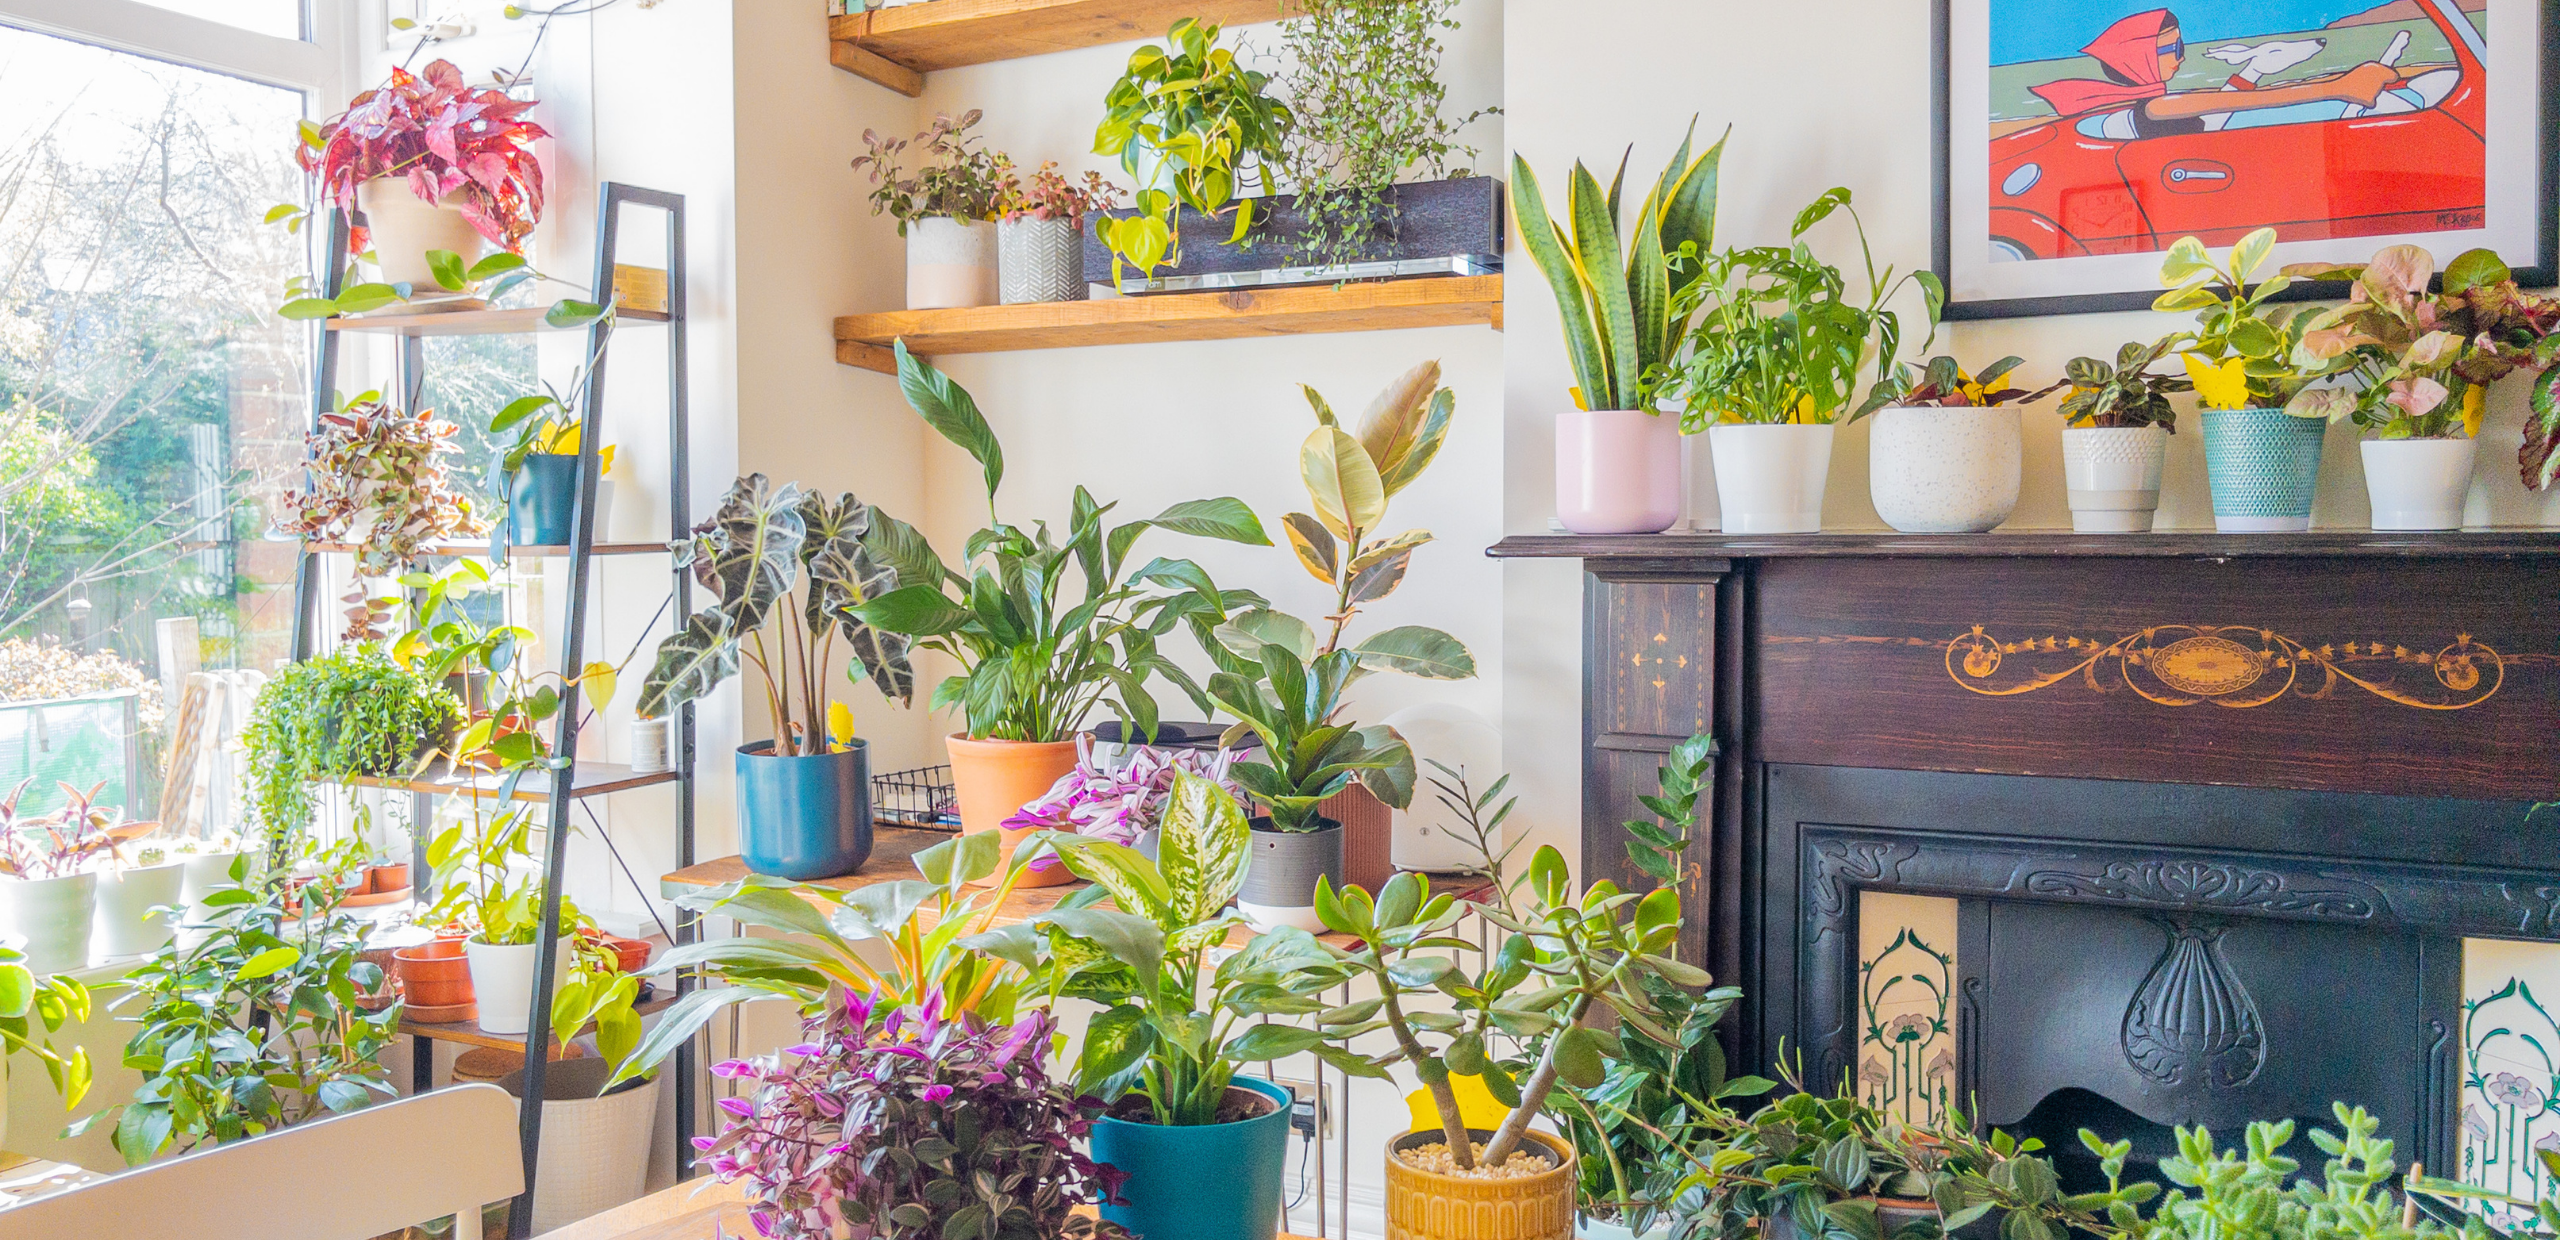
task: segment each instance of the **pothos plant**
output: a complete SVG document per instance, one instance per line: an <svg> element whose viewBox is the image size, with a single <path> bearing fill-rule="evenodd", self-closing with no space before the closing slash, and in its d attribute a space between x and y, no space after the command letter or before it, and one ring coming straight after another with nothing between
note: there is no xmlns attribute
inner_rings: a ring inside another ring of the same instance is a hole
<svg viewBox="0 0 2560 1240"><path fill-rule="evenodd" d="M962 713L970 738L1052 742L1071 737L1098 706L1108 704L1120 718L1152 738L1160 711L1147 682L1160 675L1187 693L1205 713L1210 702L1188 675L1157 647L1159 639L1191 617L1219 617L1262 600L1244 591L1221 591L1195 562L1158 557L1131 571L1127 557L1149 528L1257 546L1271 545L1253 511L1233 497L1177 502L1154 517L1109 526L1105 520L1116 505L1099 503L1081 486L1073 494L1062 539L1040 521L1027 530L1003 521L995 509L1005 464L1000 443L970 395L935 368L908 353L902 341L895 349L906 400L929 425L980 463L990 523L967 538L963 571L951 568L911 526L879 527L867 546L895 571L897 588L856 602L847 610L863 622L951 658L962 669L936 686L930 704Z"/></svg>
<svg viewBox="0 0 2560 1240"><path fill-rule="evenodd" d="M2317 312L2314 308L2270 308L2269 301L2294 283L2296 278L2282 273L2251 286L2248 279L2270 259L2277 238L2274 228L2260 228L2239 239L2217 267L2197 237L2181 237L2163 257L2160 280L2169 289L2153 302L2153 310L2168 312L2196 311L2198 328L2178 335L2176 347L2202 404L2211 410L2278 409L2303 417L2327 417L2326 405L2302 397L2320 368L2305 368L2295 353Z"/></svg>
<svg viewBox="0 0 2560 1240"><path fill-rule="evenodd" d="M1124 74L1105 94L1106 115L1096 131L1094 153L1117 156L1137 187L1133 215L1097 220L1096 233L1113 256L1115 284L1124 262L1147 275L1167 261L1180 262L1179 209L1186 207L1215 218L1233 206L1237 217L1229 243L1241 242L1254 225L1254 199L1238 197L1240 174L1254 162L1267 179L1283 165L1294 113L1267 92L1269 75L1245 67L1231 49L1216 46L1222 28L1186 17L1171 24L1163 44L1149 43L1130 55Z"/></svg>
<svg viewBox="0 0 2560 1240"><path fill-rule="evenodd" d="M1435 32L1458 27L1449 17L1456 0L1303 0L1280 30L1290 67L1284 71L1278 90L1291 104L1296 123L1285 143L1287 178L1296 192L1305 263L1322 266L1354 262L1400 223L1390 189L1411 170L1433 179L1450 176L1451 161L1476 157L1477 149L1454 140L1462 128L1500 109L1485 108L1454 118L1442 114L1447 90L1437 77L1442 51Z"/></svg>
<svg viewBox="0 0 2560 1240"><path fill-rule="evenodd" d="M457 428L425 409L412 413L390 408L376 392L366 392L319 419L319 427L307 437L307 487L288 490L279 497L277 527L288 535L354 543L357 575L381 577L398 574L425 549L439 542L485 534L488 527L448 469L446 459L459 452L453 441ZM360 580L346 597L346 641L379 640L390 607L367 596Z"/></svg>
<svg viewBox="0 0 2560 1240"><path fill-rule="evenodd" d="M1472 653L1444 631L1417 625L1390 627L1346 648L1346 628L1363 606L1384 599L1404 581L1414 552L1433 539L1424 529L1383 534L1389 500L1428 467L1444 441L1454 408L1454 393L1440 386L1438 362L1425 362L1396 379L1369 406L1353 434L1312 387L1303 388L1319 424L1300 447L1300 472L1315 513L1291 512L1282 519L1297 561L1330 592L1322 638L1314 624L1266 607L1245 608L1215 626L1204 644L1219 669L1210 678L1208 696L1239 721L1229 732L1230 745L1248 731L1262 738L1264 757L1235 764L1233 777L1270 809L1273 826L1284 831L1315 830L1318 804L1358 780L1395 809L1409 805L1416 782L1413 755L1401 737L1386 725L1356 726L1341 721L1348 687L1371 671L1390 670L1431 679L1464 679L1476 673Z"/></svg>
<svg viewBox="0 0 2560 1240"><path fill-rule="evenodd" d="M539 726L554 721L567 702L567 690L576 687L586 716L602 711L616 695L619 672L611 663L591 661L574 677L519 661L519 652L536 637L532 630L503 621L485 625L468 605L473 596L503 595L515 583L500 579L479 560L459 560L440 574L413 570L397 579L408 592L409 628L387 644L393 662L431 683L458 680L465 686L467 722L446 752L456 763L504 769L518 774L546 763L552 752Z"/></svg>
<svg viewBox="0 0 2560 1240"><path fill-rule="evenodd" d="M2122 345L2112 365L2098 358L2073 358L2064 369L2072 389L2058 408L2068 425L2108 428L2134 428L2155 425L2175 434L2176 411L2168 396L2192 390L2193 382L2182 376L2153 374L2152 369L2180 339L2174 333L2146 345L2137 341Z"/></svg>

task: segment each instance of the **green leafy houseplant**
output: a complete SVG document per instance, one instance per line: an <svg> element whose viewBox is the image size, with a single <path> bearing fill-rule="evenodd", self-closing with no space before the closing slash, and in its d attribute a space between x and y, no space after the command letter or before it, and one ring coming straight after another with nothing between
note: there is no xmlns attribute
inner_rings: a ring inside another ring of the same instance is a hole
<svg viewBox="0 0 2560 1240"><path fill-rule="evenodd" d="M131 1100L81 1120L71 1134L112 1122L112 1143L131 1166L161 1155L251 1137L324 1114L351 1111L395 1094L379 1058L398 1036L400 1006L366 1012L358 999L382 986L381 968L360 958L369 925L317 899L299 899L299 913L288 912L284 887L249 885L250 863L245 856L232 864L233 886L209 894L201 943L174 942L134 970L113 1006L140 1005L122 1061L143 1077ZM305 896L335 891L335 884L321 881L302 889Z"/></svg>
<svg viewBox="0 0 2560 1240"><path fill-rule="evenodd" d="M1456 0L1303 0L1280 30L1289 65L1278 87L1291 104L1296 122L1285 143L1287 179L1297 193L1305 263L1321 267L1357 262L1380 235L1392 236L1400 221L1391 188L1411 170L1431 180L1449 177L1453 158L1472 159L1478 151L1453 139L1465 126L1500 109L1485 108L1454 119L1442 114L1447 90L1437 77L1442 50L1434 32L1458 26L1449 16Z"/></svg>
<svg viewBox="0 0 2560 1240"><path fill-rule="evenodd" d="M321 417L307 444L308 487L286 491L278 500L277 528L307 538L353 542L358 576L389 576L401 572L423 549L440 541L485 534L488 527L447 469L444 459L459 450L452 444L457 428L425 409L413 414L391 408L369 391ZM345 641L377 640L388 607L366 597L360 579L347 596Z"/></svg>
<svg viewBox="0 0 2560 1240"><path fill-rule="evenodd" d="M1520 240L1554 291L1577 384L1572 394L1581 410L1653 410L1661 380L1657 368L1668 364L1686 335L1697 304L1695 291L1705 272L1697 260L1712 247L1722 138L1692 160L1695 122L1639 210L1622 248L1620 202L1626 167L1625 157L1605 196L1590 171L1577 160L1568 186L1568 226L1551 219L1537 179L1524 157L1515 154L1510 194Z"/></svg>
<svg viewBox="0 0 2560 1240"><path fill-rule="evenodd" d="M2524 293L2516 287L2510 268L2485 248L2464 252L2443 268L2441 292L2427 291L2436 266L2432 255L2417 246L2386 246L2369 263L2344 266L2292 265L2283 272L2297 278L2351 280L2351 300L2311 318L2303 331L2295 359L2326 376L2345 376L2354 386L2306 388L2296 399L2307 408L2325 409L2333 420L2348 420L2384 439L2477 437L2489 385L2520 368L2543 369L2560 355L2560 300ZM2528 486L2547 486L2553 406L2547 384L2537 384L2524 452Z"/></svg>
<svg viewBox="0 0 2560 1240"><path fill-rule="evenodd" d="M901 237L914 220L934 217L981 221L993 219L1013 182L1011 161L1004 155L975 148L982 136L968 133L983 118L983 111L973 108L957 118L938 112L928 128L911 139L885 140L867 128L863 135L867 153L852 160L853 169L866 171L873 188L869 198L874 215L886 214L895 219ZM911 153L918 163L911 170L902 163Z"/></svg>
<svg viewBox="0 0 2560 1240"><path fill-rule="evenodd" d="M2218 410L2277 409L2303 417L2326 417L2329 411L2321 401L2301 399L2307 387L2325 367L2304 368L2295 353L2318 312L2310 308L2269 309L2268 302L2295 282L2295 276L2279 274L2251 287L2247 279L2270 259L2277 236L2273 228L2260 228L2235 242L2222 265L2214 265L2199 238L2181 237L2162 259L2161 281L2169 289L2153 302L2153 309L2165 312L2196 311L2199 327L2178 336L2177 348L2205 407Z"/></svg>
<svg viewBox="0 0 2560 1240"><path fill-rule="evenodd" d="M344 645L321 657L281 667L259 692L242 737L251 759L255 807L269 850L269 868L280 868L313 820L312 782L362 776L405 778L426 767L454 738L464 721L461 705L441 685L401 667L376 646Z"/></svg>
<svg viewBox="0 0 2560 1240"><path fill-rule="evenodd" d="M1233 205L1237 218L1230 241L1241 241L1253 227L1254 200L1236 197L1241 172L1257 160L1266 179L1287 162L1286 141L1296 118L1287 106L1267 94L1269 75L1244 67L1231 49L1216 46L1222 28L1185 17L1172 23L1162 44L1150 43L1132 53L1122 77L1105 93L1105 117L1096 130L1094 153L1116 156L1137 187L1132 216L1097 218L1096 233L1113 255L1116 284L1123 262L1148 275L1168 260L1180 262L1179 208L1186 207L1215 218Z"/></svg>
<svg viewBox="0 0 2560 1240"><path fill-rule="evenodd" d="M1906 362L1879 380L1866 400L1851 417L1853 421L1886 406L1968 408L1995 408L2007 404L2032 402L2066 386L2067 380L2032 392L2018 387L1994 387L2024 362L2016 356L2004 357L1976 374L1967 374L1955 357L1942 355L1929 359L1925 364Z"/></svg>
<svg viewBox="0 0 2560 1240"><path fill-rule="evenodd" d="M54 1049L50 1036L67 1025L88 1021L92 1004L88 990L76 980L58 974L39 977L27 966L28 956L14 944L0 943L0 1058L23 1052L37 1057L66 1106L77 1105L89 1086L92 1070L84 1048L74 1043L65 1054ZM31 776L0 801L0 871L24 876L38 865L33 841L24 837L36 831L50 829L63 822L63 813L32 820L19 814L18 806Z"/></svg>
<svg viewBox="0 0 2560 1240"><path fill-rule="evenodd" d="M1899 274L1890 265L1879 271L1847 188L1833 187L1797 214L1791 226L1789 246L1731 249L1699 256L1696 279L1669 299L1675 319L1697 316L1683 359L1667 368L1660 394L1687 402L1684 429L1692 432L1721 423L1823 425L1850 415L1856 388L1871 356L1877 383L1892 384L1902 332L1899 314L1884 306L1907 282L1920 286L1930 332L1922 347L1933 339L1945 293L1934 272L1917 269ZM1804 235L1840 210L1847 212L1859 239L1867 291L1863 300L1852 300L1841 270L1816 258Z"/></svg>
<svg viewBox="0 0 2560 1240"><path fill-rule="evenodd" d="M1318 804L1358 780L1395 809L1409 805L1416 780L1412 754L1400 736L1384 725L1360 727L1341 721L1345 690L1370 671L1391 670L1432 679L1464 679L1476 673L1472 653L1455 638L1437 629L1410 625L1384 630L1346 649L1346 628L1363 606L1384 599L1405 580L1413 553L1433 538L1422 529L1381 536L1390 498L1414 481L1437 455L1454 410L1454 393L1439 386L1439 364L1428 361L1399 377L1374 399L1355 432L1344 428L1320 393L1304 389L1319 423L1300 449L1300 471L1315 513L1289 512L1282 521L1299 564L1331 592L1322 641L1310 623L1268 608L1245 608L1214 628L1206 647L1219 668L1209 680L1209 697L1239 720L1229 739L1249 730L1264 742L1263 759L1236 763L1232 776L1268 808L1275 829L1293 832L1316 830Z"/></svg>
<svg viewBox="0 0 2560 1240"><path fill-rule="evenodd" d="M994 509L1005 466L1001 447L970 394L898 344L901 385L910 404L929 425L980 462L991 522L966 540L966 573L951 568L912 527L875 525L870 547L896 572L897 588L856 603L848 612L881 632L900 635L954 660L962 670L934 688L931 706L961 712L971 739L1052 742L1070 739L1097 706L1107 703L1121 719L1152 737L1159 711L1146 682L1160 674L1191 695L1204 713L1210 706L1189 676L1157 648L1158 640L1190 616L1225 616L1230 606L1260 602L1248 593L1218 590L1198 564L1159 558L1129 572L1126 560L1137 539L1150 528L1259 546L1270 542L1251 510L1234 497L1178 502L1155 517L1106 527L1111 508L1077 487L1062 541L1042 521L1028 530L1003 522ZM1150 593L1148 584L1169 587L1171 593Z"/></svg>
<svg viewBox="0 0 2560 1240"><path fill-rule="evenodd" d="M607 707L618 689L618 670L608 663L593 660L574 678L518 661L518 653L536 637L530 629L507 623L483 624L468 604L477 595L503 595L515 582L500 579L481 561L464 559L440 573L413 571L397 579L407 591L408 628L386 646L391 660L425 680L459 688L469 721L447 749L454 763L522 772L546 765L551 753L540 727L555 720L572 685L580 691L583 709L591 716Z"/></svg>
<svg viewBox="0 0 2560 1240"><path fill-rule="evenodd" d="M2146 345L2133 341L2121 347L2112 365L2093 357L2074 358L2065 366L2065 378L2073 387L2059 407L2067 425L2106 428L2134 428L2157 425L2174 434L2176 413L2168 395L2193 390L2193 383L2188 378L2153 374L2151 370L2179 339L2173 334Z"/></svg>

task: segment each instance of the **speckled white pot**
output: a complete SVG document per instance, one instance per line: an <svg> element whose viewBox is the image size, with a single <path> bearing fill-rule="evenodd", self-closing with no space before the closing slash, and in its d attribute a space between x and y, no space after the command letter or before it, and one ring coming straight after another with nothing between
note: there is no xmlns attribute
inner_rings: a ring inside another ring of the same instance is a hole
<svg viewBox="0 0 2560 1240"><path fill-rule="evenodd" d="M2063 432L2063 457L2068 502L2077 532L2147 532L2152 529L2160 495L2169 430L2154 425L2138 427L2066 427Z"/></svg>
<svg viewBox="0 0 2560 1240"><path fill-rule="evenodd" d="M2021 486L2022 442L2019 413L2015 408L1886 407L1874 415L1870 441L1870 493L1880 518L1897 530L1916 533L1971 533L1989 531L2008 519L2018 503Z"/></svg>
<svg viewBox="0 0 2560 1240"><path fill-rule="evenodd" d="M931 216L909 222L907 232L907 309L965 308L997 304L1000 295L996 229L990 222Z"/></svg>
<svg viewBox="0 0 2560 1240"><path fill-rule="evenodd" d="M2365 440L2360 444L2371 508L2372 530L2457 530L2463 525L2463 512L2476 460L2477 440L2468 438Z"/></svg>

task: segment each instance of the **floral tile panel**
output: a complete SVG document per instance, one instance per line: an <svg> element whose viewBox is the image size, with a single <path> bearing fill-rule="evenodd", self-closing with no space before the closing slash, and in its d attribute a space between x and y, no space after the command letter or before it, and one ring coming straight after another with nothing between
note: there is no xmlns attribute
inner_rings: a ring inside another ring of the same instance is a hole
<svg viewBox="0 0 2560 1240"><path fill-rule="evenodd" d="M2460 1138L2463 1182L2518 1198L2531 1199L2554 1192L2555 1183L2537 1155L2541 1151L2560 1153L2560 1101L2560 999L2560 945L2473 939L2464 941L2463 1092ZM2502 1228L2532 1224L2531 1208L2472 1201L2468 1207Z"/></svg>
<svg viewBox="0 0 2560 1240"><path fill-rule="evenodd" d="M1860 1036L1857 1089L1867 1103L1916 1124L1941 1121L1957 1094L1954 986L1957 970L1958 900L1867 891L1860 893L1859 924Z"/></svg>

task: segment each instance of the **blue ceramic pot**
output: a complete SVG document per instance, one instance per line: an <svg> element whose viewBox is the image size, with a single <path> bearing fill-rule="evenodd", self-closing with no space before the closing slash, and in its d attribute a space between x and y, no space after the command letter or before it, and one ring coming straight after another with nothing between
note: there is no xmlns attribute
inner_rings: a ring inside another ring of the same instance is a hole
<svg viewBox="0 0 2560 1240"><path fill-rule="evenodd" d="M511 479L508 507L509 543L521 546L566 546L574 537L574 509L577 493L580 456L531 453Z"/></svg>
<svg viewBox="0 0 2560 1240"><path fill-rule="evenodd" d="M742 856L750 872L806 881L855 873L868 858L873 845L867 742L858 739L844 752L791 757L771 757L772 741L751 743L737 749L736 768Z"/></svg>
<svg viewBox="0 0 2560 1240"><path fill-rule="evenodd" d="M1268 1097L1276 1106L1266 1115L1232 1123L1191 1127L1174 1127L1104 1118L1096 1121L1090 1137L1092 1158L1128 1174L1120 1195L1128 1205L1102 1205L1101 1216L1143 1240L1272 1240L1277 1234L1291 1102L1286 1091L1266 1081L1238 1076L1231 1085Z"/></svg>
<svg viewBox="0 0 2560 1240"><path fill-rule="evenodd" d="M2309 529L2327 423L2326 419L2297 417L2277 409L2205 410L2202 414L2203 435L2217 530L2225 532L2299 532Z"/></svg>

